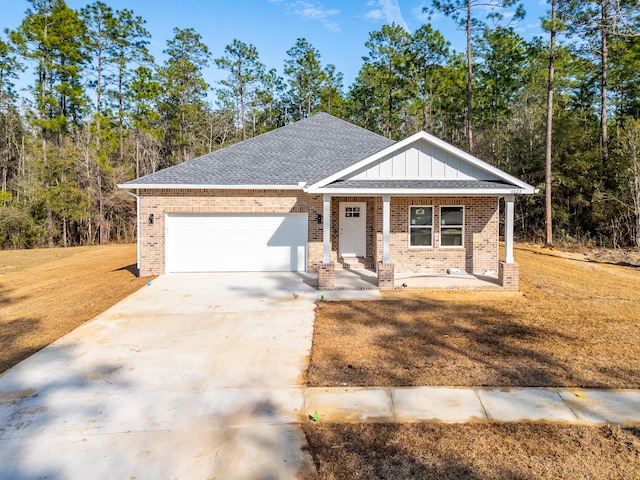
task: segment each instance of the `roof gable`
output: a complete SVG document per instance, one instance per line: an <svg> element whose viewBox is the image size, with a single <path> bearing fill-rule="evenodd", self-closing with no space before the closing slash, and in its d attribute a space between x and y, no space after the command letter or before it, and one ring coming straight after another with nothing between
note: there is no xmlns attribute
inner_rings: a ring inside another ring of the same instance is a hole
<svg viewBox="0 0 640 480"><path fill-rule="evenodd" d="M424 138L419 138L414 142L399 149L394 149L386 155L341 178L341 180L372 180L376 179L415 180L499 180L498 176L469 162L454 154L428 142Z"/></svg>
<svg viewBox="0 0 640 480"><path fill-rule="evenodd" d="M423 131L421 131L384 149L309 187L309 191L317 191L335 184L354 186L378 184L397 185L407 181L412 181L417 185L416 181L429 182L449 181L466 182L492 182L511 186L520 191L516 193L535 193L534 187Z"/></svg>

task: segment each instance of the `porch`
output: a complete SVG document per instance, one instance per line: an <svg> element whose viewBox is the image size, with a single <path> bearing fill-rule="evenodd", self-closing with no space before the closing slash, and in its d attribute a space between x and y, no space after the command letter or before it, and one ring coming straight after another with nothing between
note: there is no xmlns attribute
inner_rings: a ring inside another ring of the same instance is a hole
<svg viewBox="0 0 640 480"><path fill-rule="evenodd" d="M318 216L318 221L322 226L322 261L318 266L318 290L424 289L449 290L518 290L519 270L513 258L514 195L505 195L505 238L503 254L498 257L498 197L462 196L372 195L352 196L323 194L323 214ZM429 211L432 216L428 224L427 245L414 246L409 212L415 211ZM447 225L441 217L445 208L449 210L459 210L463 219L457 230L458 242L444 244L442 239ZM417 208L413 205L430 205Z"/></svg>
<svg viewBox="0 0 640 480"><path fill-rule="evenodd" d="M504 288L501 284L497 275L448 274L427 274L405 273L395 273L394 286L388 289L403 290L503 290ZM378 275L374 270L363 268L352 269L348 268L336 268L335 273L333 290L378 290Z"/></svg>

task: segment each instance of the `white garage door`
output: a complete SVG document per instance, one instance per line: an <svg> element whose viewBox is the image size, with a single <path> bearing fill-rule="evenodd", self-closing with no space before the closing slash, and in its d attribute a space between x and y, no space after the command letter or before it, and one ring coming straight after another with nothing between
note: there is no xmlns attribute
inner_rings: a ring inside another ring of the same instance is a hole
<svg viewBox="0 0 640 480"><path fill-rule="evenodd" d="M168 214L166 220L166 272L277 271L306 271L307 221L307 214L244 214Z"/></svg>

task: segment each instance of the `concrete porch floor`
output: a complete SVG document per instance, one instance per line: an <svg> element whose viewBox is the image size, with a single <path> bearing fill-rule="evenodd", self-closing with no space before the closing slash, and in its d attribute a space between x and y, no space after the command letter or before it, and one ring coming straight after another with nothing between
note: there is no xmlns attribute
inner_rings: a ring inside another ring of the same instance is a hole
<svg viewBox="0 0 640 480"><path fill-rule="evenodd" d="M498 280L497 275L484 276L480 275L464 274L430 274L408 273L400 273L396 272L395 279L395 289L402 289L448 290L490 290L503 289Z"/></svg>
<svg viewBox="0 0 640 480"><path fill-rule="evenodd" d="M486 276L466 274L435 274L401 273L395 272L395 288L401 290L405 289L428 290L502 290L496 275ZM335 273L335 290L366 290L377 289L377 275L374 270L366 269L352 269L336 268Z"/></svg>

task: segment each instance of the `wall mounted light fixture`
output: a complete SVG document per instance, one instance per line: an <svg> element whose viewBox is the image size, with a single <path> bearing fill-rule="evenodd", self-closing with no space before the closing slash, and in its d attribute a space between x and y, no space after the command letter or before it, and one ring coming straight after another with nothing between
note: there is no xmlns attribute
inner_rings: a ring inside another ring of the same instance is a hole
<svg viewBox="0 0 640 480"><path fill-rule="evenodd" d="M322 214L317 214L317 219L316 217L317 223L318 224L322 224L323 222Z"/></svg>
<svg viewBox="0 0 640 480"><path fill-rule="evenodd" d="M150 214L148 218L148 223L149 225L153 225L154 221L154 214Z"/></svg>

